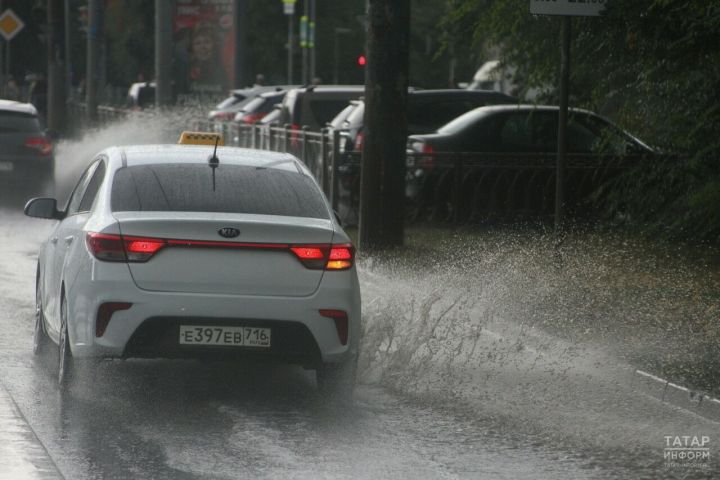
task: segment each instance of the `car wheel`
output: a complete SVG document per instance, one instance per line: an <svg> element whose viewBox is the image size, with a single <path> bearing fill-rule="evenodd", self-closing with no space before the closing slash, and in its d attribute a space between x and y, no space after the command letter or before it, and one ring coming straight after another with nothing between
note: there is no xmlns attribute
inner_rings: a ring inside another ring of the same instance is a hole
<svg viewBox="0 0 720 480"><path fill-rule="evenodd" d="M346 402L351 401L355 384L357 368L357 356L352 359L341 363L324 363L316 369L316 376L318 388L322 395L331 399Z"/></svg>
<svg viewBox="0 0 720 480"><path fill-rule="evenodd" d="M33 338L33 353L36 355L40 355L47 349L48 338L44 326L44 313L42 303L42 297L40 291L39 275L36 284L36 307L35 324Z"/></svg>
<svg viewBox="0 0 720 480"><path fill-rule="evenodd" d="M65 388L69 387L73 372L74 364L69 342L68 325L67 303L64 297L61 306L61 323L59 345L58 377L58 383L61 388Z"/></svg>

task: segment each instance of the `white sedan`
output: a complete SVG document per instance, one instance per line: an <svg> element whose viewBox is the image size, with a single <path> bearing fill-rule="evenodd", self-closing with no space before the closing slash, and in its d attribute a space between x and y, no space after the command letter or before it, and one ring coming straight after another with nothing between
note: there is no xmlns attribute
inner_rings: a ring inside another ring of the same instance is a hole
<svg viewBox="0 0 720 480"><path fill-rule="evenodd" d="M355 264L355 250L310 172L293 155L226 147L193 145L111 147L98 154L82 175L65 208L60 211L54 198L32 198L24 208L27 216L59 220L38 256L36 297L37 313L34 341L36 354L50 347L48 339L59 346L58 381L64 387L70 382L76 362L84 358L254 358L298 364L316 370L319 389L327 394L350 396L356 372L361 315L359 286Z"/></svg>

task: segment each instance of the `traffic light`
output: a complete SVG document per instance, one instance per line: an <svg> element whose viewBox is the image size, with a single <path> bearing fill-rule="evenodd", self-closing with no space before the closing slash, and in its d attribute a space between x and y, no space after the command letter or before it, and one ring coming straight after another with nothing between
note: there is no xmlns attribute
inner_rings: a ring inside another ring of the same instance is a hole
<svg viewBox="0 0 720 480"><path fill-rule="evenodd" d="M363 54L362 54L357 57L357 65L363 67L366 65L367 61L366 56Z"/></svg>

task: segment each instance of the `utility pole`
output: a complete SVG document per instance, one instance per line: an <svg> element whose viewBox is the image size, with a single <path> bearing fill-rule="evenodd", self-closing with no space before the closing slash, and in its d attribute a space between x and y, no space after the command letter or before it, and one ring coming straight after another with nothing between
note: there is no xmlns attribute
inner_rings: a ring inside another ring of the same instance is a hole
<svg viewBox="0 0 720 480"><path fill-rule="evenodd" d="M99 85L100 50L104 35L103 28L103 0L88 0L88 20L87 43L86 93L87 119L91 127L97 120L98 92Z"/></svg>
<svg viewBox="0 0 720 480"><path fill-rule="evenodd" d="M6 41L0 35L0 93L3 97L6 93L6 83L9 77L5 77L4 72L4 57L3 53L5 48ZM0 0L0 14L5 11L4 1Z"/></svg>
<svg viewBox="0 0 720 480"><path fill-rule="evenodd" d="M47 24L46 47L48 64L47 69L47 125L49 129L59 132L65 126L65 108L66 100L65 77L63 66L63 55L64 51L63 44L64 39L63 30L63 0L47 0L46 4L47 16Z"/></svg>
<svg viewBox="0 0 720 480"><path fill-rule="evenodd" d="M407 118L406 114L409 64L410 0L368 0L367 25L367 59L365 97L365 141L362 156L360 223L359 229L360 249L369 251L402 246L404 230L404 199L406 163Z"/></svg>
<svg viewBox="0 0 720 480"><path fill-rule="evenodd" d="M308 17L309 19L310 0L304 0L303 5L303 15L301 16L299 38L300 36L300 44L302 55L301 83L305 85L310 83L308 79L309 61L309 24Z"/></svg>
<svg viewBox="0 0 720 480"><path fill-rule="evenodd" d="M565 174L567 159L567 143L566 139L567 135L568 104L569 94L570 59L571 17L566 15L562 17L561 38L561 61L560 84L560 94L559 117L557 147L556 184L555 213L555 232L559 235L562 231L564 218L565 190Z"/></svg>
<svg viewBox="0 0 720 480"><path fill-rule="evenodd" d="M167 106L171 103L172 97L171 69L172 55L172 23L171 0L155 0L155 81L156 85L155 90L155 106L159 109Z"/></svg>
<svg viewBox="0 0 720 480"><path fill-rule="evenodd" d="M311 82L314 82L316 75L316 44L315 40L316 24L316 0L310 0L310 15L309 22L308 41L310 52L310 58L309 75Z"/></svg>
<svg viewBox="0 0 720 480"><path fill-rule="evenodd" d="M234 63L233 88L241 88L247 84L249 77L247 70L247 65L246 16L247 18L246 0L234 0L233 9L234 42Z"/></svg>
<svg viewBox="0 0 720 480"><path fill-rule="evenodd" d="M296 0L282 0L283 4L284 12L288 19L288 33L287 48L288 52L287 63L287 84L290 85L293 83L293 43L293 27L295 8Z"/></svg>
<svg viewBox="0 0 720 480"><path fill-rule="evenodd" d="M71 4L72 0L64 0L64 44L65 50L64 54L65 76L66 100L71 100L73 96L72 93L72 58L71 51L72 53L71 34Z"/></svg>

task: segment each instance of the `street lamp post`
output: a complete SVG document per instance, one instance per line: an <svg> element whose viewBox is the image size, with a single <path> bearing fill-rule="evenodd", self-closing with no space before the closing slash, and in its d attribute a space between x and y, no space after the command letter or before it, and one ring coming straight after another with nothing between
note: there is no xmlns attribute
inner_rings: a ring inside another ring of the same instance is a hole
<svg viewBox="0 0 720 480"><path fill-rule="evenodd" d="M334 84L339 84L339 35L344 34L349 34L353 31L351 29L342 27L335 27L334 32L334 79L333 77Z"/></svg>
<svg viewBox="0 0 720 480"><path fill-rule="evenodd" d="M296 0L282 0L284 8L284 13L288 18L288 40L287 45L288 51L287 64L288 76L287 81L288 85L292 85L293 71L293 24Z"/></svg>

